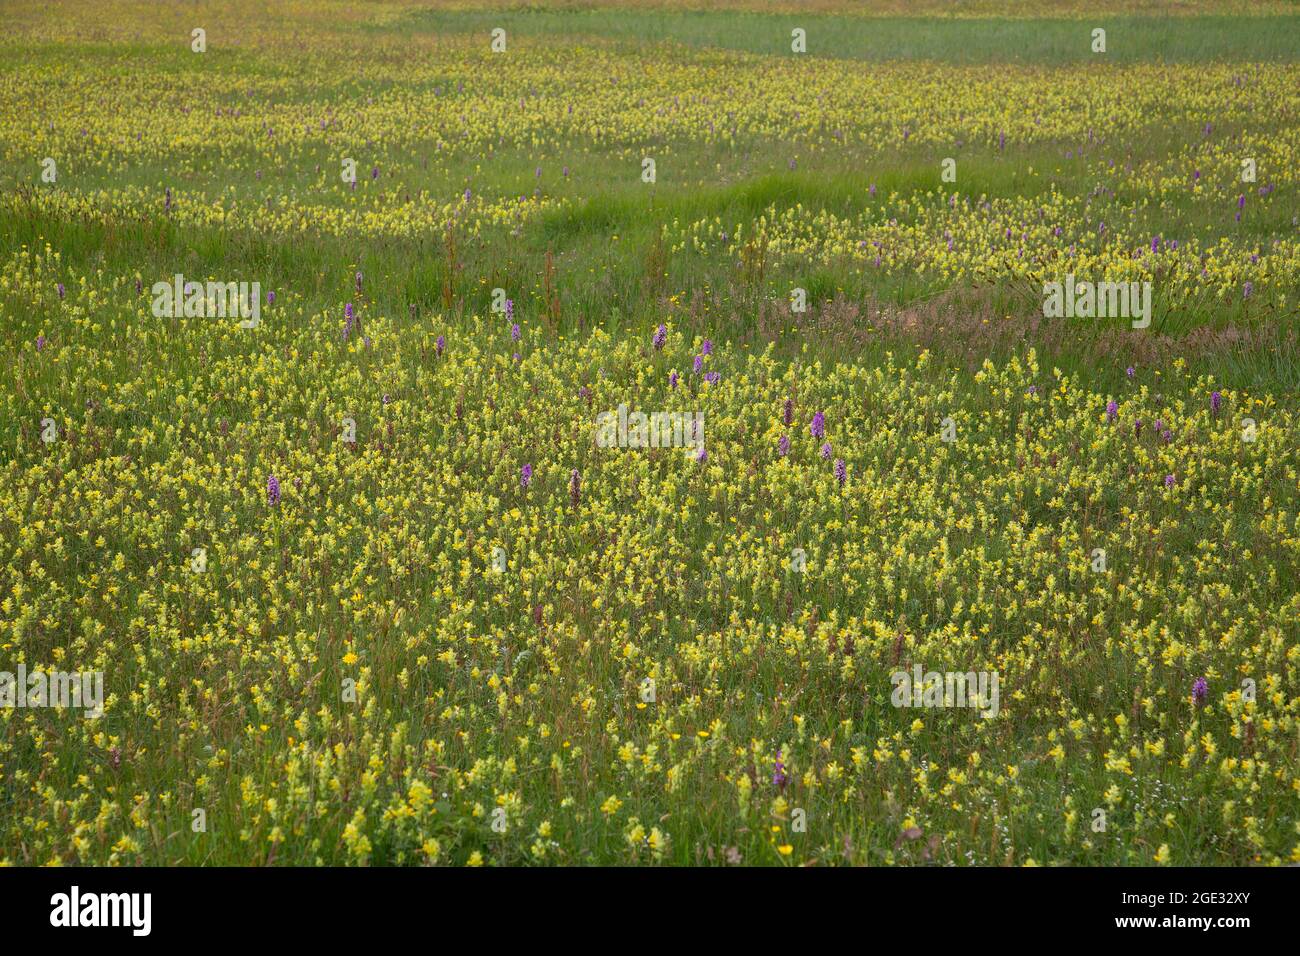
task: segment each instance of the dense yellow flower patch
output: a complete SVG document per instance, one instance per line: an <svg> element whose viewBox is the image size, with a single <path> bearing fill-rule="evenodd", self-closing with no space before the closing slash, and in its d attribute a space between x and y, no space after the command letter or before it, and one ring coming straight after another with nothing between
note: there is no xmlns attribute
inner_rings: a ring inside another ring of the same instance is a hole
<svg viewBox="0 0 1300 956"><path fill-rule="evenodd" d="M106 716L97 722L47 710L4 710L0 766L14 799L1 844L10 863L199 860L213 845L242 858L304 863L691 858L705 844L760 860L904 860L895 834L921 827L951 860L1146 859L1160 843L1196 859L1285 861L1294 851L1297 618L1297 416L1293 405L1179 372L1138 372L1120 394L1099 394L1027 355L967 379L934 367L928 352L873 367L737 351L667 330L662 350L645 337L554 339L529 326L516 344L498 315L462 327L377 314L358 299L354 332L345 340L342 314L309 314L284 295L253 330L209 319L155 319L126 280L90 274L57 295L58 255L41 249L4 264L4 308L49 308L45 345L24 344L7 376L0 413L14 428L0 489L1 648L6 661L105 672ZM891 707L890 672L914 665L1001 674L1000 714ZM597 448L595 415L621 405L703 413L706 457L673 448ZM190 832L193 809L206 809L209 833ZM57 440L40 440L43 417L57 422ZM1104 833L1090 828L1094 807L1109 816Z"/></svg>

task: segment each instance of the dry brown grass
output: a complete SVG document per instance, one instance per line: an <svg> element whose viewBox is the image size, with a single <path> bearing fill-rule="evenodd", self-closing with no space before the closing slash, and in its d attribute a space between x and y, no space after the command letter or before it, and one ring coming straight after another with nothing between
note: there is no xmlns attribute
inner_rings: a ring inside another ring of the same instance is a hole
<svg viewBox="0 0 1300 956"><path fill-rule="evenodd" d="M1094 365L1158 367L1179 359L1210 363L1229 357L1241 359L1272 353L1278 360L1296 362L1300 356L1300 336L1295 328L1284 329L1276 325L1209 327L1204 325L1184 334L1164 334L1153 331L1089 325L1084 322L1044 318L1037 303L1018 306L1011 313L996 308L993 290L953 290L925 301L901 308L890 303L853 301L840 297L795 316L786 302L768 302L758 310L758 330L764 340L777 341L783 329L795 328L833 349L854 352L873 344L929 349L952 364L977 370L987 357L997 359L1032 346L1043 357L1068 356L1077 361ZM690 309L701 328L708 328L698 299Z"/></svg>

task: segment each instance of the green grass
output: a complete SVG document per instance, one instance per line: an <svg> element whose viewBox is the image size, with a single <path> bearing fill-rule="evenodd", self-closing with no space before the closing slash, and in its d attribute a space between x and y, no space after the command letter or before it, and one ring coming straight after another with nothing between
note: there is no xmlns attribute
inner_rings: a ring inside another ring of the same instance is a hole
<svg viewBox="0 0 1300 956"><path fill-rule="evenodd" d="M515 93L554 119L566 99L600 95L610 77L580 74L582 51L614 49L627 76L648 62L684 70L647 109L707 93L721 125L730 92L691 87L696 71L721 62L741 81L786 56L791 26L809 30L810 56L976 70L970 83L995 82L1000 64L1072 71L1141 64L1294 63L1300 17L1106 18L1107 58L1088 52L1090 21L885 19L590 10L412 11L384 23L311 23L321 47L258 31L202 60L148 31L126 42L5 40L0 95L11 125L0 182L0 659L102 665L117 701L98 725L53 710L0 714L0 861L186 864L422 863L431 837L447 862L531 863L543 821L556 841L543 863L648 863L626 837L631 815L671 836L664 863L719 863L733 847L745 863L1150 864L1163 844L1178 864L1246 865L1295 859L1297 484L1300 275L1272 275L1269 294L1157 298L1156 323L1043 321L1041 289L1028 280L955 281L935 268L875 270L849 254L763 254L749 240L756 217L796 210L868 223L940 217L953 192L1008 204L1090 196L1077 242L1101 248L1097 220L1136 237L1227 239L1266 255L1295 237L1294 108L1243 92L1166 105L1173 119L1097 117L1097 140L1044 136L997 146L998 119L975 117L947 142L898 143L864 109L843 142L829 129L656 136L642 127L521 134L512 126ZM455 198L542 195L550 204L520 225L457 231L454 263L439 229L408 236L184 225L160 211L166 185L190 202L385 210ZM258 281L278 296L255 335L214 320L151 317L148 287L174 273ZM592 416L623 401L645 409L707 409L709 464L662 450L601 455L591 440ZM913 660L930 669L999 669L1006 717L889 707L891 670ZM44 207L33 174L48 143L60 148L60 190L72 196L139 189L148 206L63 215ZM517 75L451 59L497 25L536 59ZM675 227L712 219L749 229L738 243L670 249ZM248 124L172 149L169 137L206 129L181 110L245 107ZM257 124L315 123L333 110L339 129L289 148ZM1270 146L1254 190L1233 181L1241 143ZM850 478L841 488L808 429L817 409ZM467 147L452 138L463 108L500 133ZM1249 741L1235 692L1244 676L1261 684ZM420 783L437 809L412 826L397 811ZM497 286L513 298L522 342L488 309ZM388 127L366 114L408 94L418 107ZM352 154L363 179L354 193L338 183L338 157ZM689 372L709 337L717 387ZM772 764L779 751L794 771L778 807ZM508 804L512 829L495 836L485 814ZM639 709L640 682L655 672L662 696ZM1207 709L1188 696L1200 675L1213 682ZM1108 549L1109 575L1087 570L1092 547ZM510 574L488 570L495 543L508 549ZM206 578L186 569L197 546L210 551ZM788 570L794 546L808 546L811 572ZM206 808L212 831L191 835L191 807ZM807 314L785 309L792 287L808 290ZM360 705L342 702L343 681L362 677ZM636 176L646 153L659 161L653 187ZM360 325L342 341L343 304L354 304ZM954 188L937 176L949 154L962 170ZM357 447L339 442L345 415L359 424ZM1257 443L1236 437L1246 416L1262 423ZM60 259L37 267L25 253L49 245ZM790 829L790 808L808 811L808 835ZM267 475L283 481L282 504L267 504ZM47 414L60 426L53 446L37 437ZM1086 826L1098 806L1110 812L1104 835ZM78 133L113 110L96 143ZM650 344L661 321L673 329L662 352ZM1205 170L1203 193L1186 188L1191 168ZM936 437L951 415L961 440ZM158 148L131 152L137 132Z"/></svg>
<svg viewBox="0 0 1300 956"><path fill-rule="evenodd" d="M526 10L488 11L431 10L415 11L379 28L366 29L391 33L480 34L486 38L495 27L528 40L584 37L628 43L666 42L771 55L791 55L791 30L805 29L808 55L875 61L920 60L965 64L1009 62L1058 65L1096 61L1102 55L1092 52L1092 29L1106 29L1106 58L1114 62L1296 61L1300 56L1300 16L1159 18L1108 16L1076 20L1044 19L1002 19L868 18L697 11L689 12L596 9L569 11Z"/></svg>

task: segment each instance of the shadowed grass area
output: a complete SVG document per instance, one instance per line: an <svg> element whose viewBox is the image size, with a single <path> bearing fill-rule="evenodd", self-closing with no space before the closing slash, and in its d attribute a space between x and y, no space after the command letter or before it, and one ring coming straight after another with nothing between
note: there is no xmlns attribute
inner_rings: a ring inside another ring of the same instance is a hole
<svg viewBox="0 0 1300 956"><path fill-rule="evenodd" d="M446 311L443 297L449 280L456 314L489 312L494 287L503 286L519 294L519 276L533 276L533 294L516 297L516 316L525 322L541 320L541 278L549 260L563 313L557 330L572 334L600 325L612 333L655 325L669 296L689 309L679 320L703 335L722 335L757 348L773 340L782 353L810 346L829 360L872 361L901 346L930 348L943 364L967 364L975 342L983 355L1010 355L1027 345L1067 371L1098 381L1119 381L1128 362L1117 343L1128 340L1132 355L1184 356L1192 373L1230 373L1230 380L1287 391L1300 390L1300 364L1293 318L1271 328L1283 337L1250 335L1244 339L1203 337L1180 346L1179 339L1192 331L1261 326L1261 312L1242 302L1231 308L1184 305L1171 310L1157 293L1152 335L1177 337L1150 347L1121 320L1034 321L1032 332L1023 321L1041 316L1041 290L1029 283L994 283L964 294L936 276L871 276L844 264L792 260L775 263L759 278L735 260L702 258L685 251L668 255L657 237L661 220L710 215L741 222L775 205L856 207L859 190L817 177L775 174L729 187L671 191L653 204L642 189L600 194L545 214L510 244L469 243L460 247L456 272L449 271L445 247L440 240L393 240L354 248L345 240L323 236L287 243L251 230L180 229L168 221L54 221L13 211L0 211L0 256L50 243L72 273L101 269L116 275L139 274L145 289L179 270L190 276L258 275L266 289L293 290L336 310L353 295L349 278L358 269L371 278L373 306L397 319ZM794 287L805 288L811 308L806 317L790 314L787 294ZM951 333L918 335L914 317L933 324L946 311ZM42 316L29 314L15 332L33 338L45 324ZM977 327L981 320L1009 333L1004 340ZM844 302L872 303L849 319ZM966 309L976 320L964 323L951 314ZM1097 367L1098 354L1111 354L1109 366Z"/></svg>

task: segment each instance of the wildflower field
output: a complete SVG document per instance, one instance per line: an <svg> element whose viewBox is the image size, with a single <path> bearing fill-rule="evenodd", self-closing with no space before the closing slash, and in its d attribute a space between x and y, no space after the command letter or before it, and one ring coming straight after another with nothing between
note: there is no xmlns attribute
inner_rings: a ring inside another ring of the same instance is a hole
<svg viewBox="0 0 1300 956"><path fill-rule="evenodd" d="M467 2L5 0L0 28L0 672L102 674L102 713L50 704L0 676L0 863L11 865L1272 865L1300 862L1300 12L1290 2L655 2L489 6ZM1143 315L1050 314L1043 290L1080 281L1147 289ZM930 673L971 676L965 705L931 692Z"/></svg>

